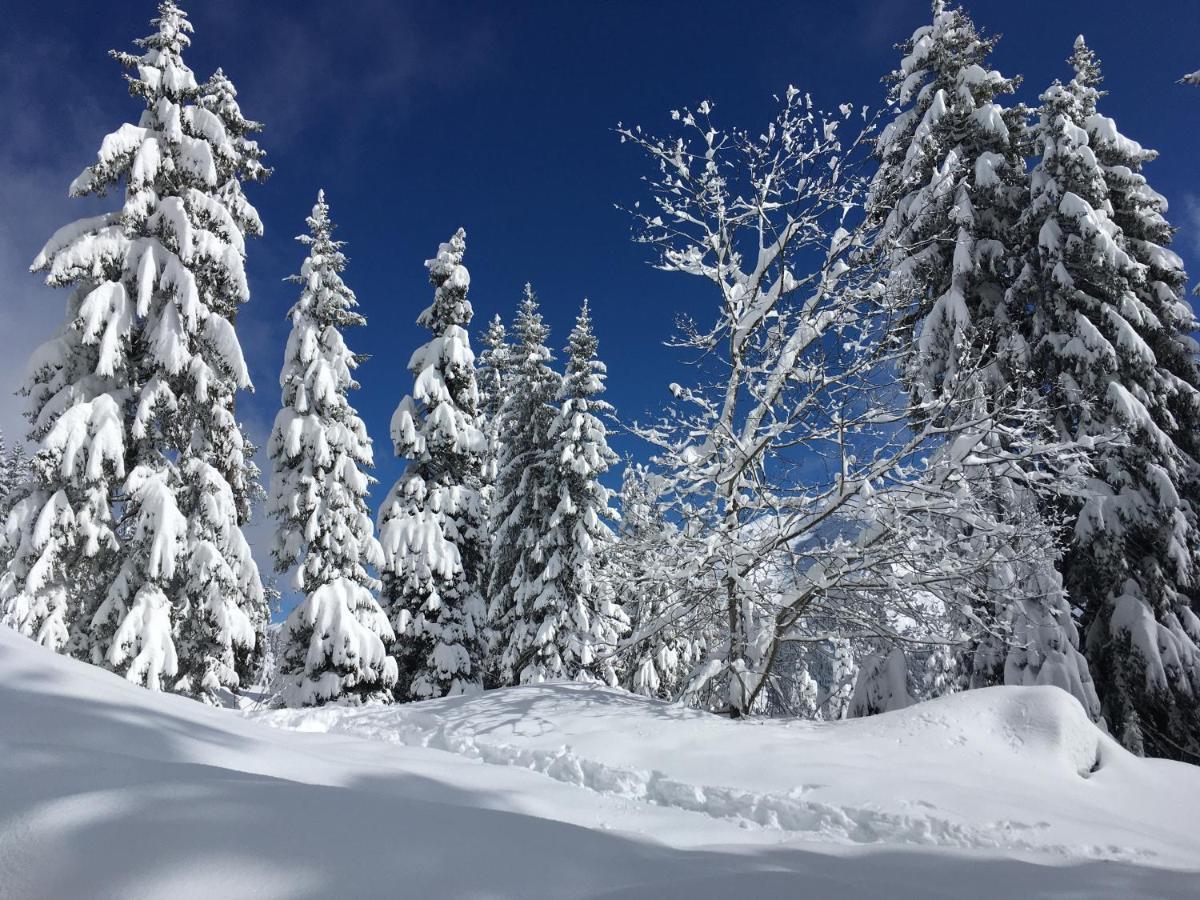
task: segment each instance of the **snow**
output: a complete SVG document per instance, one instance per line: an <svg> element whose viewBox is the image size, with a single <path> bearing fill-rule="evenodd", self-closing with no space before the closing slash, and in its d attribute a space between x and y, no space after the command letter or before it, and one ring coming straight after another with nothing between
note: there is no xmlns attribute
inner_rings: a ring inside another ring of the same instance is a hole
<svg viewBox="0 0 1200 900"><path fill-rule="evenodd" d="M413 392L402 398L392 419L391 432L396 456L409 460L402 475L391 488L378 515L382 560L382 599L395 627L397 642L393 649L400 673L399 696L417 699L476 691L481 688L485 604L479 591L487 549L482 526L483 511L479 488L487 442L477 413L478 397L473 354L466 329L474 315L467 293L471 277L463 264L467 235L461 227L425 264L435 290L433 303L418 316L417 323L431 331L433 337L412 355L408 368L414 379Z"/></svg>
<svg viewBox="0 0 1200 900"><path fill-rule="evenodd" d="M370 590L348 578L339 578L320 585L301 602L283 625L281 641L303 664L299 671L288 671L284 700L289 703L310 705L341 697L354 689L376 691L379 682L388 688L396 682L396 662L387 655L385 642L390 643L394 637Z"/></svg>
<svg viewBox="0 0 1200 900"><path fill-rule="evenodd" d="M374 596L379 584L366 567L379 567L381 554L366 504L373 454L366 427L349 401L358 359L347 346L339 329L367 324L356 311L357 299L340 277L346 265L322 189L307 221L310 231L297 239L310 248L299 274L288 279L304 288L288 315L292 323L279 382L283 393L268 448L274 469L267 511L276 519L273 554L278 574L292 570L293 587L307 595L281 628L280 668L286 702L316 704L344 696L381 695L396 682L396 662L385 655L394 635ZM236 336L229 326L230 349L237 348Z"/></svg>
<svg viewBox="0 0 1200 900"><path fill-rule="evenodd" d="M1188 817L1200 799L1200 770L1182 764L1133 758L1093 727L1073 700L1055 688L995 688L970 692L871 718L837 723L736 722L594 686L550 684L398 706L238 713L136 688L111 674L52 653L0 628L0 721L21 723L0 733L0 894L6 897L263 898L341 896L726 898L732 890L741 897L960 898L968 881L972 897L1194 898L1200 844Z"/></svg>
<svg viewBox="0 0 1200 900"><path fill-rule="evenodd" d="M1140 157L1146 152L1139 143L1128 138L1121 134L1112 118L1097 114L1092 114L1085 119L1084 126L1089 134L1091 142L1099 146L1105 146L1115 150L1123 156L1132 157Z"/></svg>

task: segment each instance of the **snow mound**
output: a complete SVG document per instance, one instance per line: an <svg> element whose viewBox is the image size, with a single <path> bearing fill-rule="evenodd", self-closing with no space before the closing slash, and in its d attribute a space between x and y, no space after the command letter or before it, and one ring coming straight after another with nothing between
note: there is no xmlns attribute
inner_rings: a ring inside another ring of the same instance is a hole
<svg viewBox="0 0 1200 900"><path fill-rule="evenodd" d="M1189 817L1200 799L1200 769L1130 757L1089 726L1069 703L1048 690L989 690L867 720L827 725L768 722L737 723L607 690L565 685L529 687L387 709L328 708L310 712L234 712L144 690L104 671L58 656L0 627L0 898L321 898L325 897L552 898L812 898L923 900L1029 898L1194 898L1200 845ZM264 727L248 717L317 733Z"/></svg>
<svg viewBox="0 0 1200 900"><path fill-rule="evenodd" d="M1091 723L1076 699L1058 688L993 688L956 695L881 716L836 723L759 721L737 722L607 688L572 684L547 684L394 707L259 711L248 715L278 727L355 736L407 746L436 749L489 764L523 769L602 794L731 821L740 827L754 827L837 843L916 845L1043 852L1070 858L1149 860L1163 854L1161 828L1140 835L1143 826L1105 825L1112 834L1104 840L1081 836L1075 816L1092 809L1103 823L1105 804L1119 804L1129 775L1170 770L1172 765L1135 759ZM1178 769L1200 797L1200 770ZM1110 761L1120 773L1088 786Z"/></svg>

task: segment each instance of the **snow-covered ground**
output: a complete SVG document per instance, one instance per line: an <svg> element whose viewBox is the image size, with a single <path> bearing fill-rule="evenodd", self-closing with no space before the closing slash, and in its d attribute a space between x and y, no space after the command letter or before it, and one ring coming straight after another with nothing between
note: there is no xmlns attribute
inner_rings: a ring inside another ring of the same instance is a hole
<svg viewBox="0 0 1200 900"><path fill-rule="evenodd" d="M558 684L392 708L233 712L143 690L106 673L42 650L0 628L0 898L403 897L839 898L1200 897L1200 767L1132 758L1089 724L1074 700L1053 688L1002 688L972 693L869 719L836 724L733 722L600 689Z"/></svg>

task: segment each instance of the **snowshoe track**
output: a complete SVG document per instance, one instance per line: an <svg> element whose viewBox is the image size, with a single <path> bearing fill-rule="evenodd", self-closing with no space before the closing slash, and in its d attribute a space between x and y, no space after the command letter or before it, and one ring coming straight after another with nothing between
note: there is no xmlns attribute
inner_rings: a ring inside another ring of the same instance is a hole
<svg viewBox="0 0 1200 900"><path fill-rule="evenodd" d="M340 715L341 710L328 709L307 718L305 730L316 730L403 745L438 750L491 765L517 767L605 795L697 813L751 827L777 830L793 837L809 837L842 843L935 846L969 849L997 849L1100 859L1145 860L1154 854L1113 846L1069 846L1028 840L1046 825L1001 820L982 828L967 826L937 815L928 804L910 816L866 808L833 805L804 799L807 788L801 787L785 793L762 793L711 785L697 785L673 779L659 771L617 767L578 755L568 744L555 749L528 748L476 738L432 716L408 713L402 722L385 725L364 722L360 717Z"/></svg>

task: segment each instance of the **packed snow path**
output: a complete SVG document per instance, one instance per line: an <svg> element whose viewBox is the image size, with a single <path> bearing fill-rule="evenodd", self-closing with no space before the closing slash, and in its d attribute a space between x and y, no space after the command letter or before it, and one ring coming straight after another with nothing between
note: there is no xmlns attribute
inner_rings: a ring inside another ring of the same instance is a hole
<svg viewBox="0 0 1200 900"><path fill-rule="evenodd" d="M789 723L735 723L607 691L560 685L495 692L482 697L391 708L248 714L319 734L277 729L184 699L145 691L97 669L57 656L0 628L0 898L236 898L401 897L478 898L826 898L1195 897L1200 883L1200 842L1189 820L1200 799L1200 770L1178 764L1135 760L1101 736L1051 690L999 689L863 721L824 726Z"/></svg>

